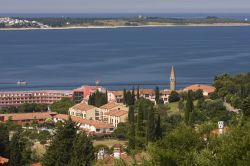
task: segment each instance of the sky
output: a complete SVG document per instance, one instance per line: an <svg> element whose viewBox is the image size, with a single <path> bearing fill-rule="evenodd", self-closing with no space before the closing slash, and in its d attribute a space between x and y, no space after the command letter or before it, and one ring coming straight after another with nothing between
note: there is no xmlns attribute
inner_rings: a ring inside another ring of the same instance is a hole
<svg viewBox="0 0 250 166"><path fill-rule="evenodd" d="M250 0L0 0L0 13L250 13Z"/></svg>

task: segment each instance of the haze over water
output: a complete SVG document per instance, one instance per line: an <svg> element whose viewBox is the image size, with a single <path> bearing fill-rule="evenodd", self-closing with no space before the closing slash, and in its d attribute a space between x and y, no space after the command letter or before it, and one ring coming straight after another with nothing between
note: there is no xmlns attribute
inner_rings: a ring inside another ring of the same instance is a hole
<svg viewBox="0 0 250 166"><path fill-rule="evenodd" d="M94 83L97 79L103 84L151 83L158 84L167 83L161 88L168 88L169 80L170 68L172 64L176 67L177 85L179 88L192 83L211 83L215 75L226 72L232 74L237 73L248 72L250 68L250 27L170 27L162 28L158 28L128 28L106 29L86 29L64 30L42 30L20 31L0 31L0 90L18 90L15 84L18 80L26 80L30 85L29 89L71 89L82 84ZM110 85L108 88L115 89L121 89L127 86L114 86Z"/></svg>

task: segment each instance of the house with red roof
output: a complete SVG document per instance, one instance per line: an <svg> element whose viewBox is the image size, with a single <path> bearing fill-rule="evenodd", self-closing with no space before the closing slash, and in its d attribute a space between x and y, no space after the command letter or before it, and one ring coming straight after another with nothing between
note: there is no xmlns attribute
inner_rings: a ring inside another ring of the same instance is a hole
<svg viewBox="0 0 250 166"><path fill-rule="evenodd" d="M129 108L125 105L121 103L118 103L113 101L111 102L110 102L100 107L101 113L103 116L101 120L105 122L109 123L109 117L108 113L112 110L116 110L118 111L122 110L127 112L128 113ZM111 124L113 124L112 122Z"/></svg>
<svg viewBox="0 0 250 166"><path fill-rule="evenodd" d="M101 109L91 105L89 105L85 103L80 103L73 106L74 107L69 108L69 115L76 116L84 119L97 120L101 120L103 116L102 111Z"/></svg>
<svg viewBox="0 0 250 166"><path fill-rule="evenodd" d="M106 114L108 118L108 122L109 124L113 124L116 128L119 123L123 123L127 121L128 117L128 111L122 110L113 109L108 112Z"/></svg>
<svg viewBox="0 0 250 166"><path fill-rule="evenodd" d="M75 122L78 124L79 128L87 132L87 133L96 134L109 134L113 132L114 130L114 126L111 124L105 123L101 121L100 121L85 119L79 117L66 115L64 114L58 114L53 117L54 122L63 121L68 120L70 118Z"/></svg>
<svg viewBox="0 0 250 166"><path fill-rule="evenodd" d="M191 85L184 88L183 91L187 91L191 90L194 91L201 90L203 91L203 95L206 96L207 96L215 91L215 87L209 85L197 84L193 84L195 85Z"/></svg>

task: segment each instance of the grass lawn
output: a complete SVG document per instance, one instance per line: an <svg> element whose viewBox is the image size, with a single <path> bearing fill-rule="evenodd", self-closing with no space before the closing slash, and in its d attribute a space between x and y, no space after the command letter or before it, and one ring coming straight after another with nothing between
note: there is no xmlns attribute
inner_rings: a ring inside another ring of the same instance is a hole
<svg viewBox="0 0 250 166"><path fill-rule="evenodd" d="M127 141L112 139L104 139L102 140L93 140L93 144L94 146L98 145L103 144L109 147L109 148L113 146L115 144L119 144L124 145L128 142Z"/></svg>
<svg viewBox="0 0 250 166"><path fill-rule="evenodd" d="M178 104L178 102L172 102L174 103L169 103L168 105L170 109L168 111L169 116L170 115L177 114L181 114L182 112L183 111L179 111Z"/></svg>
<svg viewBox="0 0 250 166"><path fill-rule="evenodd" d="M168 105L170 108L170 110L168 110L169 115L178 114L184 115L184 110L179 111L178 103L180 102L172 102L174 103L169 103ZM196 106L198 101L196 100L193 101L194 106ZM185 106L185 101L184 104Z"/></svg>

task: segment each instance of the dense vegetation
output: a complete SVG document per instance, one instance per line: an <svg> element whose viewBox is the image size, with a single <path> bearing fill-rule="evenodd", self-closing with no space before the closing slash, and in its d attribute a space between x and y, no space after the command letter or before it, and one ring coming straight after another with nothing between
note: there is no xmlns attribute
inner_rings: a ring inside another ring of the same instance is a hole
<svg viewBox="0 0 250 166"><path fill-rule="evenodd" d="M250 73L246 73L248 74L241 74L233 76L231 76L228 74L223 74L215 77L214 84L216 91L213 97L221 98L221 99L225 100L230 103L235 107L244 110L244 104L245 102L249 102L250 86Z"/></svg>
<svg viewBox="0 0 250 166"><path fill-rule="evenodd" d="M172 102L176 103L178 101L179 112L171 113L171 104L166 105L159 103L155 105L148 100L141 98L135 101L135 105L130 105L128 123L120 125L115 132L117 135L125 133L124 137L128 139L128 152L132 154L136 153L145 152L149 154L152 159L144 161L142 165L246 165L249 163L250 145L250 135L248 131L250 128L250 109L249 74L244 74L235 76L225 75L217 76L214 81L216 92L209 97L204 97L201 90L188 92L179 94L176 91L171 93ZM228 111L224 106L223 99L227 96L234 97L238 97L241 101L239 105L233 105L237 108L241 108L243 112L238 114ZM219 136L216 132L218 121L224 121L226 126L224 135ZM119 165L127 165L125 162ZM126 128L130 129L126 132Z"/></svg>
<svg viewBox="0 0 250 166"><path fill-rule="evenodd" d="M53 166L57 165L64 166L87 166L92 165L94 158L95 158L94 153L94 149L90 138L83 132L79 132L77 133L78 128L76 123L74 123L70 118L69 120L57 125L56 132L56 133L53 137L52 141L45 154L42 162L43 166Z"/></svg>
<svg viewBox="0 0 250 166"><path fill-rule="evenodd" d="M59 101L54 103L50 106L49 106L45 104L32 104L26 103L19 106L15 106L7 107L0 108L0 113L22 113L39 112L43 112L48 111L49 107L50 109L50 111L56 112L62 114L68 114L68 112L69 108L73 106L75 104L71 99L67 98L61 98L63 99Z"/></svg>
<svg viewBox="0 0 250 166"><path fill-rule="evenodd" d="M30 104L26 103L19 106L15 107L14 106L10 107L8 107L0 108L0 113L22 113L37 112L43 112L48 110L48 106L44 104Z"/></svg>
<svg viewBox="0 0 250 166"><path fill-rule="evenodd" d="M59 101L52 104L51 107L51 111L56 112L62 114L68 114L68 112L69 108L73 106L75 103L73 102L74 101L68 98L61 98L63 99Z"/></svg>

